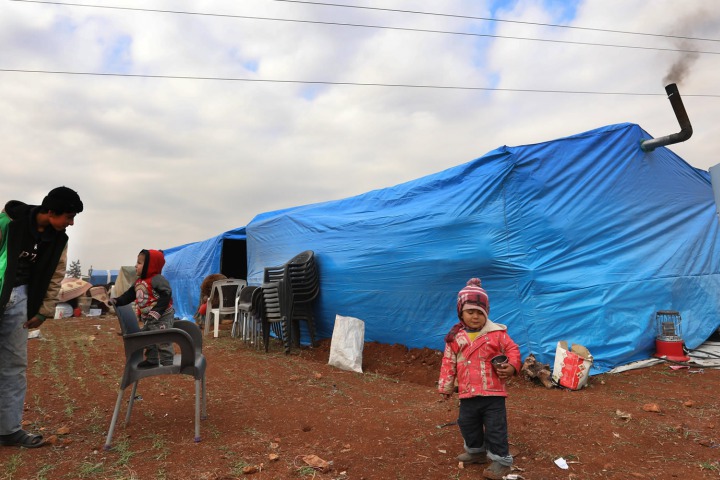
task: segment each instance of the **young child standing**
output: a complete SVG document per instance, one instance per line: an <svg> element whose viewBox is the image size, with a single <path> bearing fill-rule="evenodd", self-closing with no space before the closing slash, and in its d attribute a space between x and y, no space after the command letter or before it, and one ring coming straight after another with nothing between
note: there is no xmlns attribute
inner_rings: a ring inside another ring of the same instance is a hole
<svg viewBox="0 0 720 480"><path fill-rule="evenodd" d="M489 298L479 279L471 278L457 296L457 313L460 320L447 334L438 387L445 400L451 398L457 380L460 403L458 423L464 442L465 452L457 456L458 460L467 463L482 463L493 462L483 472L484 478L499 480L510 473L513 459L509 452L507 420L505 400L507 396L504 381L519 372L521 365L519 348L509 336L505 325L492 322L489 318ZM492 358L504 356L503 362L493 365Z"/></svg>
<svg viewBox="0 0 720 480"><path fill-rule="evenodd" d="M158 250L140 250L135 268L138 277L134 285L121 295L115 298L113 303L119 306L127 305L134 301L137 316L143 323L142 331L167 329L172 327L174 320L174 311L172 301L172 292L169 282L161 274L165 261L163 252ZM169 343L149 346L145 350L145 360L139 363L138 368L151 368L160 365L172 365L174 354L173 346Z"/></svg>

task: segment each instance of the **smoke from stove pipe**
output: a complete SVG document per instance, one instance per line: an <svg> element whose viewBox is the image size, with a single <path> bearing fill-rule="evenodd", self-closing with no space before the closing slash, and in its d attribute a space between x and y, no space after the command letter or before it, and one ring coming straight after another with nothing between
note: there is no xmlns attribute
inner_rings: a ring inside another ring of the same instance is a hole
<svg viewBox="0 0 720 480"><path fill-rule="evenodd" d="M659 147L682 142L687 140L692 136L693 130L681 98L676 83L670 83L665 88L666 92L681 129L681 131L670 135L653 139L643 140L641 143L641 149L645 152L650 152Z"/></svg>

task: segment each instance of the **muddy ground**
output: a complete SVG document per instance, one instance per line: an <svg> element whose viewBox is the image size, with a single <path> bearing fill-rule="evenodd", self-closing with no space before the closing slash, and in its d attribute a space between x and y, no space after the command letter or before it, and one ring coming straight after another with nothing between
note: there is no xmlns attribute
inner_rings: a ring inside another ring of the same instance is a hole
<svg viewBox="0 0 720 480"><path fill-rule="evenodd" d="M111 452L102 449L117 395L117 387L124 364L124 352L114 316L49 320L42 328L41 338L31 340L25 417L27 430L42 433L54 443L39 449L0 448L0 475L6 479L233 479L481 479L482 465L459 465L455 458L462 450L462 440L456 425L457 401L441 402L435 388L441 353L430 349L410 350L400 345L365 344L363 374L342 371L328 365L329 341L324 339L318 347L285 354L275 342L268 354L229 336L227 327L217 339L206 338L204 352L207 358L208 418L202 422L202 442L193 442L193 380L184 376L153 377L141 381L130 425L117 427ZM720 479L720 370L694 368L674 370L663 364L639 370L592 376L588 387L579 391L546 388L518 377L510 381L508 402L511 449L516 458L516 473L525 479ZM310 455L327 462L324 469L309 466ZM553 461L562 457L570 468L562 470Z"/></svg>

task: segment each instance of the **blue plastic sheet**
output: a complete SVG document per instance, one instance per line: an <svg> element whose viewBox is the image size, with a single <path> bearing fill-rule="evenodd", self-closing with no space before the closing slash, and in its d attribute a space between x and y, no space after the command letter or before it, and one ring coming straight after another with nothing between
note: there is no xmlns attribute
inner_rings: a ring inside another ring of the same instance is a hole
<svg viewBox="0 0 720 480"><path fill-rule="evenodd" d="M161 273L170 281L173 292L173 303L176 313L176 317L188 320L192 320L194 314L199 306L200 296L200 285L206 276L220 271L224 239L245 240L245 227L239 227L203 241L188 244L164 250L166 263Z"/></svg>
<svg viewBox="0 0 720 480"><path fill-rule="evenodd" d="M479 277L490 296L490 319L506 324L524 356L533 352L540 362L552 364L558 340L587 346L595 360L593 375L653 355L657 329L653 319L657 310L678 310L682 317L682 336L688 348L696 348L720 326L720 255L717 217L709 173L693 168L666 147L643 153L639 143L650 136L635 124L616 124L541 144L499 148L471 162L403 184L345 199L261 214L247 225L248 284L261 285L264 267L282 264L303 250L315 250L322 286L316 305L316 322L320 338L331 338L335 314L361 318L366 324L365 340L442 350L444 335L456 321L456 295L470 277Z"/></svg>

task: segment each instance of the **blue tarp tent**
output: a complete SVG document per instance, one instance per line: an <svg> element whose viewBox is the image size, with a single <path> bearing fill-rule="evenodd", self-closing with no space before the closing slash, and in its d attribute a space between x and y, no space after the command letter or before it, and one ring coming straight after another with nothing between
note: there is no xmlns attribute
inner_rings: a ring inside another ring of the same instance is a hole
<svg viewBox="0 0 720 480"><path fill-rule="evenodd" d="M643 153L639 142L651 137L635 124L616 124L545 143L515 147L501 147L471 162L403 184L344 199L261 214L247 224L248 284L261 284L264 267L281 264L303 250L314 250L319 267L322 287L315 306L319 338L331 337L336 314L357 317L366 322L366 340L442 350L444 335L457 320L455 309L456 295L470 277L480 277L490 297L490 319L507 325L524 356L533 352L542 363L552 363L558 340L585 345L595 358L594 374L653 355L656 334L655 313L660 310L678 310L682 317L682 336L689 348L696 348L720 326L720 264L719 225L709 173L693 168L666 147Z"/></svg>
<svg viewBox="0 0 720 480"><path fill-rule="evenodd" d="M245 244L245 226L225 232L206 240L175 247L164 250L166 262L162 273L169 281L173 290L173 304L178 318L191 319L198 307L200 287L203 279L208 275L215 273L222 273L229 277L236 278L245 278L247 274L247 254Z"/></svg>

